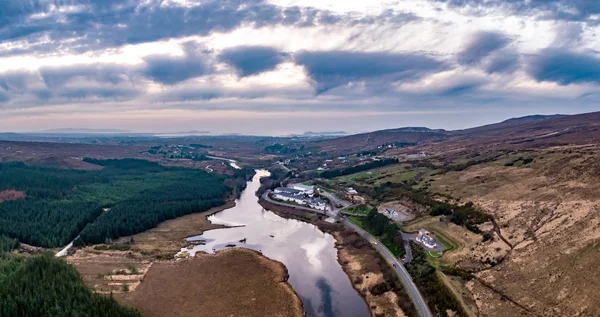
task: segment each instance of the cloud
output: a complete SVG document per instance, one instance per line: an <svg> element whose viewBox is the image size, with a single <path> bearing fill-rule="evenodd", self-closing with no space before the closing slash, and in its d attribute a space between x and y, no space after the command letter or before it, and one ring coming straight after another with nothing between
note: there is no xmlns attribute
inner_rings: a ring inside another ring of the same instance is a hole
<svg viewBox="0 0 600 317"><path fill-rule="evenodd" d="M78 64L67 66L49 66L40 68L39 72L44 82L48 88L52 89L60 87L77 78L82 78L99 82L104 83L118 84L126 80L128 80L131 75L131 67L124 65L97 63L92 64Z"/></svg>
<svg viewBox="0 0 600 317"><path fill-rule="evenodd" d="M135 89L131 88L115 87L101 87L94 86L90 87L71 87L60 90L57 95L68 99L85 100L91 98L96 98L112 100L127 100L139 95L139 91ZM41 98L45 97L42 94Z"/></svg>
<svg viewBox="0 0 600 317"><path fill-rule="evenodd" d="M450 97L455 96L459 96L470 93L475 91L484 84L481 82L470 81L466 81L460 83L451 85L451 86L446 88L439 92L439 96Z"/></svg>
<svg viewBox="0 0 600 317"><path fill-rule="evenodd" d="M242 78L243 77L255 75L266 71L273 70L276 66L284 61L287 55L278 51L274 48L261 46L241 46L239 47L235 47L224 50L219 56L220 60L234 67Z"/></svg>
<svg viewBox="0 0 600 317"><path fill-rule="evenodd" d="M485 67L485 71L489 74L498 73L511 73L515 71L519 66L520 57L518 53L514 51L507 50L503 50L490 57Z"/></svg>
<svg viewBox="0 0 600 317"><path fill-rule="evenodd" d="M20 71L12 72L0 74L0 87L6 91L21 92L25 91L28 85L28 82L35 76L28 72Z"/></svg>
<svg viewBox="0 0 600 317"><path fill-rule="evenodd" d="M349 25L376 24L383 21L399 23L415 19L414 14L398 13L390 11L380 16L386 20L370 17L357 17L352 14L340 14L308 7L286 7L274 5L264 0L223 0L187 1L184 5L174 1L150 0L142 2L136 1L110 1L88 0L54 1L31 0L29 1L10 1L5 10L4 3L0 15L0 42L25 38L35 52L50 52L58 49L79 52L124 45L151 42L171 38L177 38L195 35L205 36L215 32L228 32L242 26L258 28L269 26L292 25L303 27L344 23ZM34 46L48 36L53 40L51 45ZM61 46L66 40L70 45ZM19 53L19 48L13 53Z"/></svg>
<svg viewBox="0 0 600 317"><path fill-rule="evenodd" d="M546 19L577 21L589 20L593 15L600 14L600 2L596 0L530 0L528 1L516 0L434 0L432 1L446 3L450 7L462 9L467 8L478 14L483 13L487 10L491 9L496 10L502 9L514 14L536 16Z"/></svg>
<svg viewBox="0 0 600 317"><path fill-rule="evenodd" d="M580 53L567 50L557 49L547 49L542 51L537 55L531 57L528 67L528 73L536 80L540 82L545 81L558 83L560 85L565 85L581 83L593 83L600 84L600 58L589 53Z"/></svg>
<svg viewBox="0 0 600 317"><path fill-rule="evenodd" d="M0 103L4 103L10 100L10 97L5 92L1 91L0 92Z"/></svg>
<svg viewBox="0 0 600 317"><path fill-rule="evenodd" d="M295 62L305 68L310 78L317 83L317 92L320 93L336 87L354 82L359 82L370 80L404 81L417 79L432 73L438 72L447 68L446 64L436 59L421 54L403 53L368 52L328 51L313 52L305 51L295 55Z"/></svg>
<svg viewBox="0 0 600 317"><path fill-rule="evenodd" d="M208 52L198 52L198 48L191 44L189 44L184 47L185 54L183 56L161 55L151 55L144 58L146 65L142 71L145 76L154 81L163 84L170 85L174 85L189 79L199 77L210 73L212 69L208 61L210 57Z"/></svg>
<svg viewBox="0 0 600 317"><path fill-rule="evenodd" d="M457 56L458 62L463 65L478 65L482 60L493 52L502 48L509 44L510 40L502 34L497 32L478 32L473 37L471 41Z"/></svg>

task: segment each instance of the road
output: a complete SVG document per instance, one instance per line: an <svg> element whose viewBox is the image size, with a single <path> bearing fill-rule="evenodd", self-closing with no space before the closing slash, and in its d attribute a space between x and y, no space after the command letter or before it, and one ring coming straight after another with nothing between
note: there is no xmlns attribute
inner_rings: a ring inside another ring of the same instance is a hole
<svg viewBox="0 0 600 317"><path fill-rule="evenodd" d="M358 226L343 218L342 221L348 226L352 228L371 243L380 254L385 258L388 263L395 265L394 270L397 274L411 298L417 309L421 317L433 317L433 316L423 297L404 266L392 253L373 236Z"/></svg>
<svg viewBox="0 0 600 317"><path fill-rule="evenodd" d="M74 241L80 236L77 236L77 237L60 251L54 255L56 256L54 257L63 257L68 255L68 252L70 248L72 248Z"/></svg>
<svg viewBox="0 0 600 317"><path fill-rule="evenodd" d="M335 194L330 193L323 190L319 190L319 195L321 195L329 199L332 204L332 207L335 212L336 210L336 216L339 211L339 210L347 208L351 206L351 203L348 202L344 200L339 199ZM336 206L337 206L340 205L344 207L338 209Z"/></svg>
<svg viewBox="0 0 600 317"><path fill-rule="evenodd" d="M207 158L219 160L225 161L229 162L230 166L234 168L235 169L240 169L242 168L238 165L236 160L221 157L211 156L206 156Z"/></svg>

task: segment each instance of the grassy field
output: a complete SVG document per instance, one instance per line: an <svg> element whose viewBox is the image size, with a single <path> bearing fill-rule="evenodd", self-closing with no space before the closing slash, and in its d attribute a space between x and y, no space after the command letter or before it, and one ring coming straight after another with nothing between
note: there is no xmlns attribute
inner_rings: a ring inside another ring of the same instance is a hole
<svg viewBox="0 0 600 317"><path fill-rule="evenodd" d="M358 185L373 187L389 182L394 183L414 183L413 188L417 189L427 184L427 183L432 177L432 175L439 172L439 170L425 167L414 167L410 164L397 164L388 166L339 177L335 179L338 183L343 183L349 186Z"/></svg>
<svg viewBox="0 0 600 317"><path fill-rule="evenodd" d="M351 207L344 210L344 212L350 213L357 214L367 215L371 209L369 206L357 206L355 207Z"/></svg>

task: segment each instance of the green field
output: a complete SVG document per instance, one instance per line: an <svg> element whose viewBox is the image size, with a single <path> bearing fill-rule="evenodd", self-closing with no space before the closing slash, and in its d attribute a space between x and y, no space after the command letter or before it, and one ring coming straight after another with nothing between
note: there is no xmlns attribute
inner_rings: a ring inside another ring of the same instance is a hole
<svg viewBox="0 0 600 317"><path fill-rule="evenodd" d="M371 207L364 205L362 205L360 206L353 207L347 208L343 211L345 212L355 214L359 214L366 215L369 213L372 208L369 208Z"/></svg>

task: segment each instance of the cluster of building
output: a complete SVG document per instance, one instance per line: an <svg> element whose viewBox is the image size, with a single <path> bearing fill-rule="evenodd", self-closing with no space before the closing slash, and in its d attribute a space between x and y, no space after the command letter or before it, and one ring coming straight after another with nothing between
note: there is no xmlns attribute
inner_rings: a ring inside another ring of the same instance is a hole
<svg viewBox="0 0 600 317"><path fill-rule="evenodd" d="M428 231L424 229L420 229L417 235L416 240L424 245L429 248L435 248L437 245L435 241L431 235Z"/></svg>
<svg viewBox="0 0 600 317"><path fill-rule="evenodd" d="M314 187L301 184L294 184L287 187L279 187L274 189L272 196L273 199L290 202L309 207L315 209L324 211L328 209L328 205L323 199L314 197Z"/></svg>

